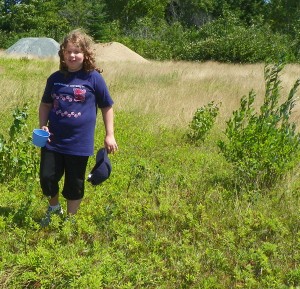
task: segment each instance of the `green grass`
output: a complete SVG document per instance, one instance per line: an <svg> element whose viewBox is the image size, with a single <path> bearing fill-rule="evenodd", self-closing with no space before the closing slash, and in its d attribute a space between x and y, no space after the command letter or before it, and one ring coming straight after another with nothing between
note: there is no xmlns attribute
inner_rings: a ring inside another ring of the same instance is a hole
<svg viewBox="0 0 300 289"><path fill-rule="evenodd" d="M199 147L189 143L185 137L187 127L176 127L156 126L155 121L156 116L137 112L133 107L131 111L115 110L115 123L119 152L110 156L113 168L111 177L102 186L94 187L86 182L86 194L77 217L77 226L62 222L56 217L48 228L41 229L38 223L46 208L48 202L41 195L38 179L33 178L24 183L17 179L0 185L0 288L166 288L297 288L300 284L299 216L300 210L299 177L296 169L288 175L284 181L267 194L250 193L238 194L234 189L233 173L230 166L218 152L216 143L222 134L216 127ZM36 107L39 103L35 101L30 105L27 132L29 136L36 121ZM102 146L103 134L102 124L99 116L95 148ZM5 125L1 127L0 133L8 130L10 121L8 116ZM88 165L90 170L95 160L91 158ZM7 116L13 111L6 111ZM40 156L37 148L36 157Z"/></svg>

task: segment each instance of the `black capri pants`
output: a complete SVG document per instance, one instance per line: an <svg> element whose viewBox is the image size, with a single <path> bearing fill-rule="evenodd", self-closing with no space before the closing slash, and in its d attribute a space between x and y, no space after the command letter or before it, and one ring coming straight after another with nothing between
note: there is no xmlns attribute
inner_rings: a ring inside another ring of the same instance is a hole
<svg viewBox="0 0 300 289"><path fill-rule="evenodd" d="M64 183L63 187L62 194L67 200L78 200L83 198L84 194L84 183L87 164L89 156L79 156L63 154L53 151L49 150L46 148L42 148L41 151L40 174L40 182L43 193L45 196L52 197L56 196L59 192L59 182L64 174Z"/></svg>

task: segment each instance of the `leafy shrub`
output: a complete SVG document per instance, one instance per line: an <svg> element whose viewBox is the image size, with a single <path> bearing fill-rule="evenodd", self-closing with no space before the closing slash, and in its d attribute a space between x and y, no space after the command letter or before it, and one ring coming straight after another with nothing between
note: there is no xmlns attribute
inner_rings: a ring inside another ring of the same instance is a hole
<svg viewBox="0 0 300 289"><path fill-rule="evenodd" d="M12 45L18 40L19 40L20 35L19 37L16 33L11 32L7 33L6 33L0 30L0 37L1 49L6 49L10 47Z"/></svg>
<svg viewBox="0 0 300 289"><path fill-rule="evenodd" d="M221 18L204 25L199 32L198 39L188 44L184 55L187 57L187 60L212 60L226 62L232 62L251 63L267 61L277 61L284 56L287 61L295 61L295 56L291 39L285 35L273 33L268 26L253 26L247 27L234 16L230 15L225 18Z"/></svg>
<svg viewBox="0 0 300 289"><path fill-rule="evenodd" d="M299 56L297 38L293 39L289 36L285 34L274 33L268 25L258 24L252 26L248 26L244 23L233 13L228 12L225 16L205 24L199 28L193 27L188 28L177 22L168 25L165 21L145 17L137 19L127 27L121 28L119 24L114 26L118 30L112 29L110 34L108 29L104 34L109 38L122 43L126 45L144 57L149 59L162 60L177 60L200 61L212 60L224 62L245 63L251 63L267 61L277 61L283 57L289 62L295 62Z"/></svg>
<svg viewBox="0 0 300 289"><path fill-rule="evenodd" d="M179 23L175 23L171 25L168 25L164 22L160 22L158 23L151 19L146 17L137 20L136 23L132 24L130 29L127 29L124 33L125 36L121 36L118 40L132 49L144 57L150 59L160 60L173 59L177 58L178 55L182 54L182 49L184 41L185 43L184 31L183 27Z"/></svg>
<svg viewBox="0 0 300 289"><path fill-rule="evenodd" d="M266 61L277 61L284 56L287 62L296 61L298 56L297 42L286 35L273 33L270 27L264 25L246 26L234 15L229 14L224 17L203 25L200 29L183 27L180 23L176 22L169 25L163 22L157 23L148 18L138 19L136 23L132 24L131 28L123 32L123 36L119 36L118 40L146 58L159 60L174 59L178 60L199 61L213 60L224 62L252 63Z"/></svg>
<svg viewBox="0 0 300 289"><path fill-rule="evenodd" d="M263 104L260 108L260 113L255 112L253 105L255 98L255 94L252 90L248 96L241 99L239 110L233 112L232 118L228 121L225 133L229 141L219 141L218 145L222 153L229 162L233 164L236 174L238 183L241 188L262 189L271 187L277 181L295 164L295 160L299 153L299 134L295 130L295 124L289 122L290 115L295 103L295 94L300 82L299 78L295 83L288 96L287 100L280 105L278 103L280 99L280 86L279 73L283 68L283 64L277 64L272 67L266 64L265 71L266 90Z"/></svg>
<svg viewBox="0 0 300 289"><path fill-rule="evenodd" d="M172 58L172 53L168 44L159 40L147 39L138 39L127 37L122 37L120 40L123 44L129 47L134 51L141 55L145 58L148 59L163 60Z"/></svg>
<svg viewBox="0 0 300 289"><path fill-rule="evenodd" d="M36 150L31 142L31 137L25 136L28 135L26 122L28 117L28 113L27 112L28 108L26 103L22 109L16 108L13 114L14 119L12 124L9 130L9 134L7 138L1 134L0 135L0 183L12 181L17 176L19 180L23 180L25 183L31 178L35 178L37 174L38 164L38 160Z"/></svg>
<svg viewBox="0 0 300 289"><path fill-rule="evenodd" d="M296 289L299 285L300 287L300 272L299 268L295 268L297 269L291 269L291 271L287 273L286 278L285 276L286 282L289 286L297 286ZM293 288L295 287L291 287L289 288Z"/></svg>
<svg viewBox="0 0 300 289"><path fill-rule="evenodd" d="M187 135L190 140L195 141L204 141L206 135L212 127L214 124L219 111L219 106L214 103L214 101L211 101L211 102L204 106L196 110L192 120L189 125L189 130Z"/></svg>

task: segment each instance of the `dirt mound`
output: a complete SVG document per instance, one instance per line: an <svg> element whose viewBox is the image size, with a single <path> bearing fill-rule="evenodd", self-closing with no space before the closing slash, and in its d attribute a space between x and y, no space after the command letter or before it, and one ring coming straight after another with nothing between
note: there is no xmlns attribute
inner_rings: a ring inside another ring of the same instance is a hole
<svg viewBox="0 0 300 289"><path fill-rule="evenodd" d="M121 43L115 42L111 42L109 43L101 43L95 44L95 52L97 60L103 62L117 62L121 61L130 62L135 62L144 63L149 61L147 60Z"/></svg>

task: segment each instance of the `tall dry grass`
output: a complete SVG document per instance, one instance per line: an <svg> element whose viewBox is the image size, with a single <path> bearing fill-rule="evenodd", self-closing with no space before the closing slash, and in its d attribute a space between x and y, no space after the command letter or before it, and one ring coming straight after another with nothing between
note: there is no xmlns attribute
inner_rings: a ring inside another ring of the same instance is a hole
<svg viewBox="0 0 300 289"><path fill-rule="evenodd" d="M191 119L196 109L204 105L213 100L216 103L222 103L220 111L219 121L222 122L230 117L233 111L238 108L241 97L248 94L252 88L257 94L257 106L259 106L263 98L265 92L264 69L264 64L250 64L246 65L230 64L224 64L213 62L198 63L180 62L151 62L146 64L122 63L103 63L104 74L115 100L117 109L128 110L137 110L143 113L151 113L156 115L158 124L164 124L169 126L178 125L186 125ZM282 95L286 96L292 86L300 74L300 65L288 65L284 70L282 76ZM300 117L298 107L296 107L294 117L298 122Z"/></svg>
<svg viewBox="0 0 300 289"><path fill-rule="evenodd" d="M115 102L115 110L138 111L143 114L155 114L157 125L176 126L186 126L190 121L196 109L213 100L217 103L222 103L218 120L222 124L239 105L240 98L252 89L257 93L257 107L263 98L265 90L264 73L264 64L250 64L246 65L234 64L224 64L213 62L198 63L184 62L153 62L145 63L123 62L106 62L98 64L103 70L103 75L108 85ZM30 59L12 59L8 61L7 56L0 55L0 83L1 87L0 100L4 110L11 110L21 102L28 101L33 105L37 107L44 89L47 76L58 68L58 61ZM300 66L295 64L286 66L282 74L282 95L285 97L300 74ZM294 110L293 120L300 123L300 112L298 103Z"/></svg>

